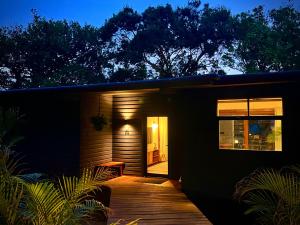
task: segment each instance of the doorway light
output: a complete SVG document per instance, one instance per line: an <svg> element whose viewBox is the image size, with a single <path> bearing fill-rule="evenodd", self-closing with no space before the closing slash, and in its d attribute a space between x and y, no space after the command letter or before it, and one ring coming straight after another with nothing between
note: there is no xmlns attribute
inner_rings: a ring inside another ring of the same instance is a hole
<svg viewBox="0 0 300 225"><path fill-rule="evenodd" d="M158 128L158 124L154 122L153 121L152 128L153 129L157 129Z"/></svg>

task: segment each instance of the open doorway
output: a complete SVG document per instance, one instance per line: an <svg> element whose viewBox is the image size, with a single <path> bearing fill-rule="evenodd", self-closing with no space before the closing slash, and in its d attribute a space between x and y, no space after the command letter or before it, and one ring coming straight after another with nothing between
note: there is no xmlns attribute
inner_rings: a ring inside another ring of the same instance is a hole
<svg viewBox="0 0 300 225"><path fill-rule="evenodd" d="M147 174L153 174L168 175L168 117L147 117Z"/></svg>

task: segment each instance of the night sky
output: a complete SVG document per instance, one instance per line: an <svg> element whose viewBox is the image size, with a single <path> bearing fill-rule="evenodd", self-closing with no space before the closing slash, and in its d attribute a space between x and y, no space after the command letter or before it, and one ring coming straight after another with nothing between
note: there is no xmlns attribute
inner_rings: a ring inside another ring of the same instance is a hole
<svg viewBox="0 0 300 225"><path fill-rule="evenodd" d="M32 21L31 9L36 9L39 15L48 19L56 19L54 20L64 19L72 21L77 21L81 24L91 24L95 26L101 26L106 19L110 18L113 14L118 12L125 6L131 7L140 12L149 6L153 6L164 5L169 3L174 7L187 5L187 0L0 0L0 26L10 26L21 25L25 26ZM281 6L285 6L291 2L298 9L300 9L300 0L294 0L289 2L288 0L203 0L202 3L208 3L212 6L224 6L232 11L233 14L253 9L256 5L263 5L268 9L277 8Z"/></svg>

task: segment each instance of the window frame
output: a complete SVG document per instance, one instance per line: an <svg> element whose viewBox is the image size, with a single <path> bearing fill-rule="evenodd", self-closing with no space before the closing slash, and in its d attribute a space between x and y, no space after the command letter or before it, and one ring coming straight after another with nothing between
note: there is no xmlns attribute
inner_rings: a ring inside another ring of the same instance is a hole
<svg viewBox="0 0 300 225"><path fill-rule="evenodd" d="M219 151L240 151L261 152L282 152L283 150L283 145L280 151L272 150L265 150L245 149L238 149L220 148L220 121L223 120L239 120L243 121L245 120L249 121L254 120L280 120L281 122L281 139L283 144L283 136L282 132L283 128L283 121L285 113L284 106L284 102L283 97L249 97L245 98L227 98L217 99L217 111L216 115L218 123L218 147ZM282 115L278 115L268 116L259 115L251 116L250 113L250 99L273 99L276 98L281 99L282 105ZM218 115L219 113L218 105L219 101L226 100L245 100L243 99L247 100L247 116L222 116Z"/></svg>

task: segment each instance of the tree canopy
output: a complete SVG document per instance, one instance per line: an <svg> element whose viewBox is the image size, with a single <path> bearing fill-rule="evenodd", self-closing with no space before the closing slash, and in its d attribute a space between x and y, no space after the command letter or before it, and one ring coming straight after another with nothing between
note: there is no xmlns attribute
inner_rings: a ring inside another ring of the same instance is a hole
<svg viewBox="0 0 300 225"><path fill-rule="evenodd" d="M236 41L232 48L230 49L232 54L229 58L230 63L228 65L236 68L244 73L259 72L280 71L300 69L300 13L291 7L286 7L272 10L267 13L264 10L262 6L260 6L252 10L252 12L242 13L236 16Z"/></svg>
<svg viewBox="0 0 300 225"><path fill-rule="evenodd" d="M25 29L19 27L11 29L5 28L0 28L0 44L1 48L0 60L0 64L4 69L0 70L1 79L0 80L3 88L10 87L14 88L31 87L62 85L69 85L84 84L105 81L103 69L107 68L104 52L102 51L103 45L99 38L99 29L88 25L82 26L75 22L59 21L47 20L34 13L34 18L32 23Z"/></svg>
<svg viewBox="0 0 300 225"><path fill-rule="evenodd" d="M192 5L174 10L169 4L168 6L148 7L141 15L129 8L125 8L119 13L111 18L102 28L103 33L114 46L113 52L115 55L114 59L121 69L126 69L142 65L146 66L148 73L153 77L163 78L196 75L221 70L218 62L223 49L229 46L234 38L233 33L233 19L229 11L224 8L211 8L206 4L201 10L196 6Z"/></svg>
<svg viewBox="0 0 300 225"><path fill-rule="evenodd" d="M64 20L48 20L40 16L33 9L33 21L26 27L0 27L0 85L1 89L87 84L101 82L165 78L206 74L211 73L226 74L226 68L233 68L243 73L294 70L300 68L300 12L291 6L284 7L267 11L260 5L251 11L241 13L237 15L232 15L229 9L222 7L211 7L207 4L201 5L200 0L189 1L186 6L175 8L168 4L163 6L149 7L140 13L131 8L126 7L106 21L104 25L99 27L90 26Z"/></svg>

